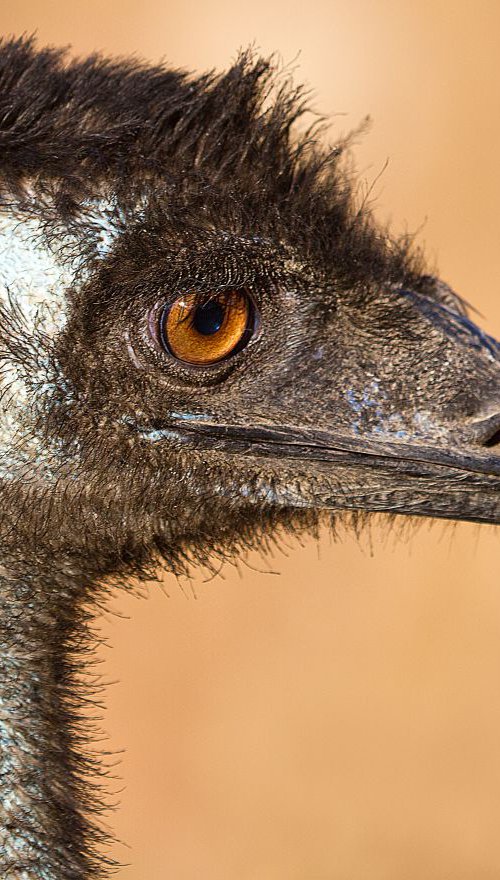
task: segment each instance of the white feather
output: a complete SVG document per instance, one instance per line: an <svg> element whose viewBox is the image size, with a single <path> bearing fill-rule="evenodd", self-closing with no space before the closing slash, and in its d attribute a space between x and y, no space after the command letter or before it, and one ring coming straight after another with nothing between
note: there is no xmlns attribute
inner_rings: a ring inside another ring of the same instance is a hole
<svg viewBox="0 0 500 880"><path fill-rule="evenodd" d="M14 307L22 316L27 332L35 326L52 340L63 330L67 317L67 305L66 290L73 282L76 266L63 256L66 242L63 238L49 240L40 221L32 217L27 218L12 210L4 210L0 215L0 304L8 311ZM30 385L45 381L46 375L28 376L20 365L10 359L2 358L0 380L0 478L14 477L15 466L27 461L34 461L41 454L29 432Z"/></svg>

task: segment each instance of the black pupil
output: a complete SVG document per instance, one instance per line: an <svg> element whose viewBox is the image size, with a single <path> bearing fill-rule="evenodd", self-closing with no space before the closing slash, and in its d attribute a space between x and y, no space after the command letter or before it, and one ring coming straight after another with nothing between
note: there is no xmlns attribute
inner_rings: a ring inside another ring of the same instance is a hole
<svg viewBox="0 0 500 880"><path fill-rule="evenodd" d="M218 300L212 300L203 305L199 305L194 312L193 325L196 331L204 335L213 335L219 331L224 321L225 313L225 308Z"/></svg>

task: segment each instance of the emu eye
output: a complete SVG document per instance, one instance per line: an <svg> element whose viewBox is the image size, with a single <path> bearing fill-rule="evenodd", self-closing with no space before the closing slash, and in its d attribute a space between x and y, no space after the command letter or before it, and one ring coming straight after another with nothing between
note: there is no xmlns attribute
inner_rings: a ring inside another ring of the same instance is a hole
<svg viewBox="0 0 500 880"><path fill-rule="evenodd" d="M252 302L245 293L238 291L219 293L205 302L200 303L199 295L188 294L176 300L171 306L164 309L160 319L160 337L163 345L175 358L186 363L196 365L211 365L229 357L244 347L252 335L254 322L254 311Z"/></svg>

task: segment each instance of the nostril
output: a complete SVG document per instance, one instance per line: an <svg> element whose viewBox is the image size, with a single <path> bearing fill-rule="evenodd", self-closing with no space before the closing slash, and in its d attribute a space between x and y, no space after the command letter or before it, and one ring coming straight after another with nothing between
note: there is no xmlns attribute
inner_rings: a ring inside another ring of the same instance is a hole
<svg viewBox="0 0 500 880"><path fill-rule="evenodd" d="M473 442L485 447L490 448L500 446L500 413L498 412L485 418L476 421L470 426Z"/></svg>
<svg viewBox="0 0 500 880"><path fill-rule="evenodd" d="M492 436L487 439L483 444L486 447L494 447L500 445L500 428L492 434Z"/></svg>

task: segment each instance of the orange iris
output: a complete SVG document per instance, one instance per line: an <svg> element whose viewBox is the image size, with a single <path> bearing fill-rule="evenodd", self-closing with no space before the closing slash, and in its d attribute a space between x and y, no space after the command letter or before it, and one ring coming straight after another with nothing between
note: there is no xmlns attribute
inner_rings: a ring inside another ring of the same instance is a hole
<svg viewBox="0 0 500 880"><path fill-rule="evenodd" d="M188 294L175 301L162 321L162 336L169 350L176 358L189 364L202 365L210 365L222 360L239 348L246 335L249 328L251 307L248 296L242 292L232 291L226 293L218 294L201 303L197 294Z"/></svg>

